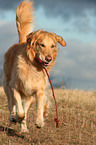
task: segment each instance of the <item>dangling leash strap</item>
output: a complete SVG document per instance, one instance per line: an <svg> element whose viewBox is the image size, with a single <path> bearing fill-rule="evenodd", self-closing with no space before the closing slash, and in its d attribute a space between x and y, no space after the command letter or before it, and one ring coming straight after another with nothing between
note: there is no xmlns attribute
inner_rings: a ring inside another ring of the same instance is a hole
<svg viewBox="0 0 96 145"><path fill-rule="evenodd" d="M54 121L56 122L56 126L58 129L59 125L58 114L57 108L57 105L55 95L52 83L48 72L46 68L44 67L45 70L49 80L51 86L53 97L55 102L56 114L56 118L54 118Z"/></svg>

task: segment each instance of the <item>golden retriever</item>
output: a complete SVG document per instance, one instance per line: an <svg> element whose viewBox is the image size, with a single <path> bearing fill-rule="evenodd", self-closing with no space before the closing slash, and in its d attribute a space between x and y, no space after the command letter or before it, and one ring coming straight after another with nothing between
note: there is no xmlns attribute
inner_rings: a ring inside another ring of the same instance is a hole
<svg viewBox="0 0 96 145"><path fill-rule="evenodd" d="M49 33L45 31L41 30L30 32L31 27L33 23L33 17L34 19L33 10L33 3L30 1L24 1L17 7L16 16L17 28L19 35L19 43L15 44L11 47L9 49L5 54L4 65L4 79L3 83L4 89L8 99L8 106L10 113L10 122L19 122L21 125L21 131L24 132L28 132L27 125L26 126L27 113L30 106L30 105L36 101L36 118L35 125L39 128L44 126L44 114L46 113L47 105L47 97L45 92L47 84L47 76L44 68L45 66L49 72L50 69L53 65L57 55L57 50L56 45L58 41L62 46L65 46L66 44L62 37L57 35L53 33Z"/></svg>

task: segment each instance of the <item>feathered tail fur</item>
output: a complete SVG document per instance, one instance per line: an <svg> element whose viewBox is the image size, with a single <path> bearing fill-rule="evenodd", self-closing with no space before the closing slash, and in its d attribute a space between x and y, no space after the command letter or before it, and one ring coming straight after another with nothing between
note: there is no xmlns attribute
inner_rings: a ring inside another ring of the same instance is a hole
<svg viewBox="0 0 96 145"><path fill-rule="evenodd" d="M26 41L26 37L29 33L33 31L32 28L33 30L33 26L32 26L34 22L34 20L33 22L34 18L33 11L34 11L33 6L33 2L29 0L23 0L19 6L17 6L16 15L16 20L17 28L19 36L19 42L22 43L20 42L25 42Z"/></svg>

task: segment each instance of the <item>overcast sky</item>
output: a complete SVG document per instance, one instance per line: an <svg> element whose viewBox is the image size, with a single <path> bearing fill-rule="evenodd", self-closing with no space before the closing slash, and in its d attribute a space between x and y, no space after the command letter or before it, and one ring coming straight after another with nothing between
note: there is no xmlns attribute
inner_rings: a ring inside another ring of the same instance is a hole
<svg viewBox="0 0 96 145"><path fill-rule="evenodd" d="M35 30L38 29L42 29L46 30L50 32L51 31L57 34L62 36L67 43L67 46L63 48L59 44L58 47L60 48L59 51L55 66L53 70L52 75L54 76L53 79L54 84L58 86L58 84L62 83L63 84L67 82L68 87L72 88L73 89L81 89L88 90L92 89L96 90L96 0L34 0L35 14L35 25L34 23ZM18 38L15 21L15 13L17 5L20 4L20 0L0 0L0 54L3 55L6 50L13 44L18 42Z"/></svg>

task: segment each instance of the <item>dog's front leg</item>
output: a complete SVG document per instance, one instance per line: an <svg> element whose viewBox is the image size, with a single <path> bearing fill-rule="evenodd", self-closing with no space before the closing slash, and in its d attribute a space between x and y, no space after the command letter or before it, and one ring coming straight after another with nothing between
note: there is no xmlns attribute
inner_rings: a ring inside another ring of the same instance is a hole
<svg viewBox="0 0 96 145"><path fill-rule="evenodd" d="M27 113L32 103L33 104L35 102L35 98L32 96L30 97L26 97L28 98L23 101L23 106L25 114L25 116L21 123L21 132L29 132L29 129L28 131L26 121L27 117Z"/></svg>
<svg viewBox="0 0 96 145"><path fill-rule="evenodd" d="M43 116L44 108L44 99L45 95L43 90L42 89L38 91L36 97L36 110L37 108L36 113L36 120L35 124L37 128L40 128L44 126L44 120Z"/></svg>

